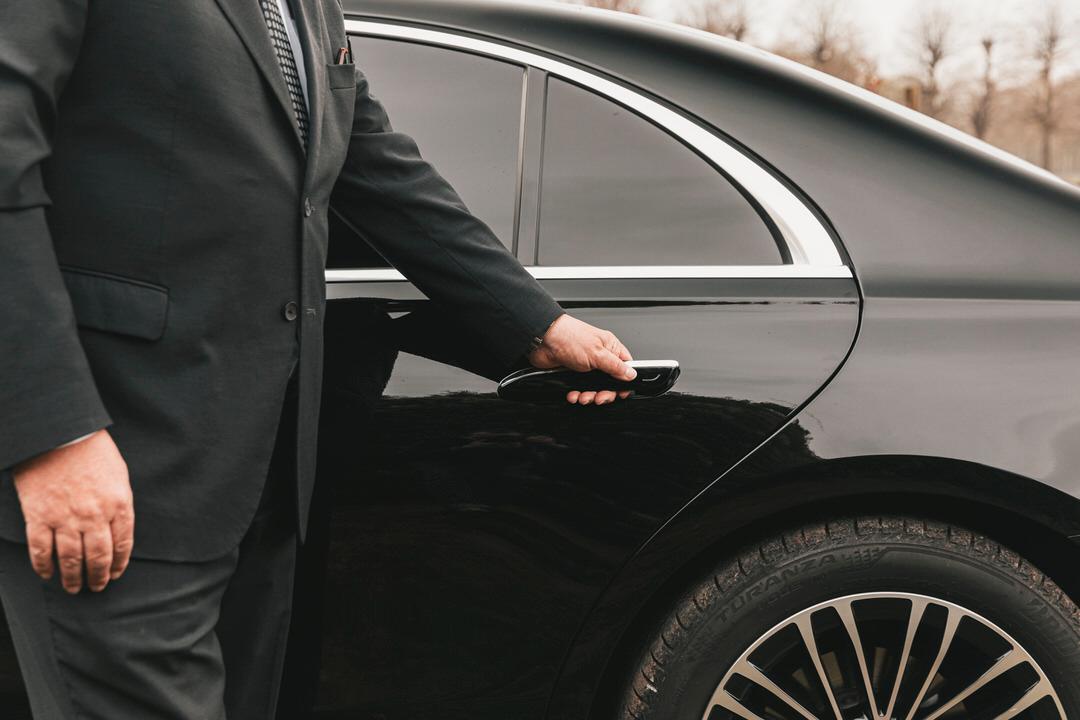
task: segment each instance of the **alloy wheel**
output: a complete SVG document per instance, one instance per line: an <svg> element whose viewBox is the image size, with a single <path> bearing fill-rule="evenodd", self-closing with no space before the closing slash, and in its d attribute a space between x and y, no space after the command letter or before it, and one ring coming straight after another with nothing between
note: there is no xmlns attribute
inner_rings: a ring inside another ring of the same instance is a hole
<svg viewBox="0 0 1080 720"><path fill-rule="evenodd" d="M1059 694L1031 654L1001 628L977 613L946 601L917 594L880 592L846 596L810 607L781 622L755 641L727 671L706 707L703 720L950 720L967 717L972 720L1066 720Z"/></svg>

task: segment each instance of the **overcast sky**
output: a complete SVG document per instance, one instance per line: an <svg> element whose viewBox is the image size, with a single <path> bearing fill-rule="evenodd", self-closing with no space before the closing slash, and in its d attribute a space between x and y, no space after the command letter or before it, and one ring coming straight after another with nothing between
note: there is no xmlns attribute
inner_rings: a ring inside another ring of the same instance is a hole
<svg viewBox="0 0 1080 720"><path fill-rule="evenodd" d="M877 58L882 75L896 75L912 72L912 50L910 36L917 17L927 8L945 8L957 16L957 42L968 51L952 60L953 70L961 73L966 65L977 65L980 59L979 39L989 31L1012 39L1011 47L1003 47L1000 56L1003 62L1026 60L1026 48L1018 38L1017 28L1029 29L1050 0L836 0L838 7L848 18L870 53ZM749 0L753 21L751 41L766 48L785 41L798 41L800 25L814 5L814 0ZM1072 66L1080 64L1080 0L1059 0L1060 6L1069 17L1073 37ZM688 2L699 0L646 0L649 13L665 19L676 19Z"/></svg>

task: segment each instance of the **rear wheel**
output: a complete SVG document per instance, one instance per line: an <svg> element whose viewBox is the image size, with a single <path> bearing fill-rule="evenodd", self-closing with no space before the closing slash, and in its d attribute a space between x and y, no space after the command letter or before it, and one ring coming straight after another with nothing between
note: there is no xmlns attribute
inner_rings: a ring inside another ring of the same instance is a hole
<svg viewBox="0 0 1080 720"><path fill-rule="evenodd" d="M625 720L817 720L953 720L957 718L1055 720L1080 717L1080 610L1054 583L1023 558L987 538L960 528L909 518L858 518L813 525L773 538L722 564L688 593L660 627L643 653L624 697L622 715Z"/></svg>

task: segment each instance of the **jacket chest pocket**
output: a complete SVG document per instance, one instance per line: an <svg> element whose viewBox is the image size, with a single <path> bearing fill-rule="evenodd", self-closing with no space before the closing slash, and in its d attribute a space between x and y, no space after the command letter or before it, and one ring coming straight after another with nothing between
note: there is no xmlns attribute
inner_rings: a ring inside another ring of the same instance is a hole
<svg viewBox="0 0 1080 720"><path fill-rule="evenodd" d="M355 89L356 84L355 69L355 65L351 63L347 64L327 64L326 70L329 88L333 91L338 91L345 90L350 88Z"/></svg>
<svg viewBox="0 0 1080 720"><path fill-rule="evenodd" d="M321 152L322 159L328 167L339 168L344 160L351 132L356 94L355 66L351 64L345 65L327 64L326 69L328 90L326 99Z"/></svg>

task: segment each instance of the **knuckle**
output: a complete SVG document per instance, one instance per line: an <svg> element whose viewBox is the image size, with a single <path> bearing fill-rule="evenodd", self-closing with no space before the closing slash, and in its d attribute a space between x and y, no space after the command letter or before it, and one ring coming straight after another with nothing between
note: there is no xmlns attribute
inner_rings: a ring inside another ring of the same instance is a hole
<svg viewBox="0 0 1080 720"><path fill-rule="evenodd" d="M45 527L52 529L58 527L63 524L65 517L58 504L45 507L39 507L28 512L24 506L24 513L28 515L32 514L38 523Z"/></svg>
<svg viewBox="0 0 1080 720"><path fill-rule="evenodd" d="M113 509L113 517L121 519L128 519L134 516L133 501L131 493L125 493L113 499L112 505Z"/></svg>
<svg viewBox="0 0 1080 720"><path fill-rule="evenodd" d="M105 565L110 563L112 558L112 553L105 549L101 549L88 553L85 558L88 565Z"/></svg>
<svg viewBox="0 0 1080 720"><path fill-rule="evenodd" d="M101 517L101 511L98 503L91 501L83 500L73 503L70 507L70 512L72 517L77 520L84 523L94 521Z"/></svg>
<svg viewBox="0 0 1080 720"><path fill-rule="evenodd" d="M114 541L114 554L129 554L133 547L133 540L125 538L125 539Z"/></svg>

